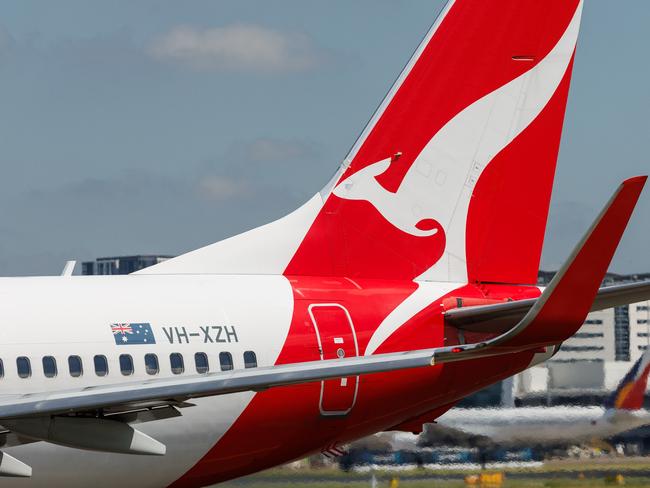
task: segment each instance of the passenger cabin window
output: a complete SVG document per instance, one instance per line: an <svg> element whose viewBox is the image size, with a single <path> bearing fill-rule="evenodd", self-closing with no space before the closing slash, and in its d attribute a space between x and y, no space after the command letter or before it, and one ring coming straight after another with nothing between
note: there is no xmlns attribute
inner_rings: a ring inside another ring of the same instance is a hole
<svg viewBox="0 0 650 488"><path fill-rule="evenodd" d="M50 378L54 378L57 374L57 367L55 358L51 356L43 356L42 361L43 369L45 377Z"/></svg>
<svg viewBox="0 0 650 488"><path fill-rule="evenodd" d="M16 361L18 374L20 378L27 378L31 376L31 367L30 360L26 357L18 357Z"/></svg>
<svg viewBox="0 0 650 488"><path fill-rule="evenodd" d="M82 361L79 356L74 355L68 357L69 374L73 377L78 377L82 376L83 372Z"/></svg>
<svg viewBox="0 0 650 488"><path fill-rule="evenodd" d="M222 352L219 354L220 366L222 371L233 370L233 359L231 353L227 352Z"/></svg>
<svg viewBox="0 0 650 488"><path fill-rule="evenodd" d="M4 377L4 365L2 359L0 359L0 378Z"/></svg>
<svg viewBox="0 0 650 488"><path fill-rule="evenodd" d="M170 353L170 361L171 369L173 374L182 374L184 371L184 365L183 356L179 353Z"/></svg>
<svg viewBox="0 0 650 488"><path fill-rule="evenodd" d="M195 364L197 373L202 374L209 372L209 366L207 354L200 352L195 354Z"/></svg>
<svg viewBox="0 0 650 488"><path fill-rule="evenodd" d="M144 359L145 361L145 367L147 375L155 375L159 373L159 364L158 359L156 354L149 353L145 355Z"/></svg>
<svg viewBox="0 0 650 488"><path fill-rule="evenodd" d="M123 354L119 356L120 372L125 376L131 376L134 372L134 368L132 356L127 354Z"/></svg>
<svg viewBox="0 0 650 488"><path fill-rule="evenodd" d="M253 368L257 367L257 360L255 352L251 351L245 351L244 354L244 360L245 368Z"/></svg>
<svg viewBox="0 0 650 488"><path fill-rule="evenodd" d="M96 375L102 377L108 375L108 363L106 357L102 355L94 355L94 366Z"/></svg>

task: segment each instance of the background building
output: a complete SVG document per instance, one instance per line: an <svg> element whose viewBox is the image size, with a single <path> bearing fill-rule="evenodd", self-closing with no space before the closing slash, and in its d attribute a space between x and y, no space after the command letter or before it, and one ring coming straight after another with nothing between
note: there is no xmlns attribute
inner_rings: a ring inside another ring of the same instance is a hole
<svg viewBox="0 0 650 488"><path fill-rule="evenodd" d="M575 335L563 343L558 353L548 361L525 371L512 378L491 386L463 401L463 406L532 405L582 404L600 404L615 388L634 363L650 345L650 301L637 303L590 313L582 326ZM624 275L608 274L603 285L611 285L650 280L650 274ZM540 271L538 283L543 286L549 283L555 273Z"/></svg>
<svg viewBox="0 0 650 488"><path fill-rule="evenodd" d="M87 261L82 263L82 275L122 275L131 273L174 257L169 255L134 255L132 256L108 257L97 258L95 261Z"/></svg>

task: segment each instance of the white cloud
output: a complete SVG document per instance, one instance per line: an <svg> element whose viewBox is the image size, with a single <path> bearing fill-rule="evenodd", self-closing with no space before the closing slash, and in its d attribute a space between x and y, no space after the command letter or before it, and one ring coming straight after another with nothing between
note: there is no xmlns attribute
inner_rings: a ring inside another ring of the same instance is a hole
<svg viewBox="0 0 650 488"><path fill-rule="evenodd" d="M199 180L198 185L199 193L206 199L217 201L227 201L239 198L250 196L251 192L250 186L245 183L230 178L215 176L207 176Z"/></svg>
<svg viewBox="0 0 650 488"><path fill-rule="evenodd" d="M258 162L293 161L313 157L316 151L312 144L300 141L293 141L263 138L259 138L247 144L240 148L245 158L251 161Z"/></svg>
<svg viewBox="0 0 650 488"><path fill-rule="evenodd" d="M286 33L251 24L236 24L227 26L212 28L199 28L187 25L177 26L152 41L148 52L157 59L178 63L196 70L207 71L255 71L270 72L303 71L314 68L319 62L320 55L310 39L304 34Z"/></svg>

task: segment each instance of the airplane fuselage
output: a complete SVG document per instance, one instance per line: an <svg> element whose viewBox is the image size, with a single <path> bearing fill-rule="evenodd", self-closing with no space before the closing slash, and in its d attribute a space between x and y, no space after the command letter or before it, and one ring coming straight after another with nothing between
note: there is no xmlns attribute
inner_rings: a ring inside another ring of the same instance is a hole
<svg viewBox="0 0 650 488"><path fill-rule="evenodd" d="M0 382L4 394L24 394L146 381L155 378L204 374L207 360L208 373L228 374L229 368L238 369L439 346L453 339L445 336L441 299L460 287L456 284L299 277L190 275L168 276L135 275L103 277L0 278L0 354L5 372ZM523 353L508 361L474 361L466 364L338 379L253 393L249 392L192 400L192 405L179 408L180 416L138 424L138 429L167 445L166 463L154 457L83 451L37 442L6 448L7 452L34 467L33 486L56 482L67 486L114 485L165 486L180 478L175 486L194 486L243 475L384 430L440 408L482 386L525 368L532 361L533 353ZM536 287L496 287L494 293L511 294L523 291L528 296L539 292ZM74 480L69 477L69 458L78 463ZM476 367L482 375L470 373Z"/></svg>
<svg viewBox="0 0 650 488"><path fill-rule="evenodd" d="M447 4L331 180L303 206L279 220L125 276L0 279L0 389L4 445L0 454L0 474L32 477L29 486L149 486L198 487L241 476L340 445L382 430L418 431L466 395L547 358L583 324L646 180L643 176L624 181L541 296L536 283L582 9L582 0L537 2L501 1L497 6L483 2L452 0ZM444 311L469 303L485 305L479 317L468 311L473 329ZM118 447L97 452L73 450L68 446L100 448L108 438ZM102 435L85 440L82 424L95 426ZM162 454L166 445L165 459L133 452ZM24 481L3 481L6 486L17 486ZM114 430L130 434L118 440ZM25 436L48 442L25 442Z"/></svg>
<svg viewBox="0 0 650 488"><path fill-rule="evenodd" d="M620 433L648 424L650 420L650 415L645 411L608 411L601 407L577 407L558 406L552 407L481 409L453 409L441 416L436 422L442 426L461 430L472 434L485 436L498 443L533 445L550 443L569 444L588 441L594 439L605 439Z"/></svg>

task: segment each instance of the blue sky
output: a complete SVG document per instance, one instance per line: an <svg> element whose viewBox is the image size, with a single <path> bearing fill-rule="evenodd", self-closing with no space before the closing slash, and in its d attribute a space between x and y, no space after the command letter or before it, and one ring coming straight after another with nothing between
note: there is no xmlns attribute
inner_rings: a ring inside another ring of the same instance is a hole
<svg viewBox="0 0 650 488"><path fill-rule="evenodd" d="M180 253L274 219L293 209L325 184L442 6L442 0L314 0L162 1L25 1L0 5L0 236L0 275L53 274L60 272L65 260L134 253ZM650 71L648 60L650 2L587 0L542 263L549 269L560 263L622 178L650 171L647 143L650 133ZM641 203L611 269L620 272L650 271L650 191Z"/></svg>

